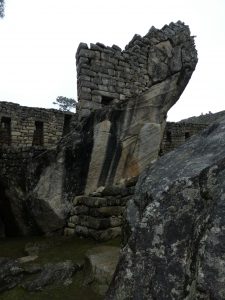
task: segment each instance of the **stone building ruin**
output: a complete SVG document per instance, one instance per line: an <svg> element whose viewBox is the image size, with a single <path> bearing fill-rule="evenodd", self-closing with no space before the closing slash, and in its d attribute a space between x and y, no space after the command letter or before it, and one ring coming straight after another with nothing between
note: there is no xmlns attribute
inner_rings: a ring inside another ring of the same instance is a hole
<svg viewBox="0 0 225 300"><path fill-rule="evenodd" d="M198 60L194 46L194 39L190 35L190 29L179 21L169 25L165 25L160 31L153 26L146 35L142 37L136 34L128 44L123 51L116 45L109 47L99 43L88 45L84 43L80 43L76 54L77 70L77 86L79 107L83 115L88 114L94 110L145 94L146 102L151 95L148 94L152 87L162 82L166 82L161 86L157 86L158 89L163 88L167 81L164 81L174 76L174 82L177 76L182 69L187 72L187 76L183 78L183 89L187 83L188 78ZM160 103L152 104L152 109L154 109L153 105L160 105ZM165 108L165 113L169 108L169 106Z"/></svg>
<svg viewBox="0 0 225 300"><path fill-rule="evenodd" d="M189 81L197 63L197 51L188 26L179 21L165 26L159 30L152 27L144 37L135 35L123 52L118 46L108 47L100 43L88 45L83 43L79 45L76 56L77 68L78 109L76 114L36 108L29 108L6 102L0 102L0 192L4 201L0 201L0 209L9 211L13 230L4 220L4 216L0 213L0 225L3 235L8 233L26 235L35 233L48 234L57 232L90 236L98 240L108 239L121 234L122 217L127 201L133 196L136 179L146 166L153 162L159 157L185 141L189 137L206 127L208 124L166 123L167 112L176 103Z"/></svg>
<svg viewBox="0 0 225 300"><path fill-rule="evenodd" d="M73 114L69 112L65 113L58 110L52 109L47 109L26 107L18 105L18 104L1 101L0 104L0 120L1 124L0 133L0 145L5 145L15 147L21 147L42 146L46 149L56 146L60 139L69 129L70 125L67 119L72 120Z"/></svg>

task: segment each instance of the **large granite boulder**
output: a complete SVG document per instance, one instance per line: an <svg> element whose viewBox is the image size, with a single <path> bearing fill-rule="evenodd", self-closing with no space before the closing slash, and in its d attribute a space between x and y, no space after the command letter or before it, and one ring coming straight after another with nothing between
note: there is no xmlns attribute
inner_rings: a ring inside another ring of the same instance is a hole
<svg viewBox="0 0 225 300"><path fill-rule="evenodd" d="M156 300L183 299L193 300L198 299L213 299L220 300L225 299L225 156L225 119L210 126L199 135L188 140L186 144L167 154L145 170L139 179L136 189L135 197L129 202L126 220L126 241L112 282L105 299L152 299Z"/></svg>

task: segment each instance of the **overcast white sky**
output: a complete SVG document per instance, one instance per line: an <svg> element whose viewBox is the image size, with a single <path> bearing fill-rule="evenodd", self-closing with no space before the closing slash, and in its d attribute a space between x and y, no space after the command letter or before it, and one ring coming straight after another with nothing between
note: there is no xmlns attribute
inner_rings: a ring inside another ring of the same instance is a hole
<svg viewBox="0 0 225 300"><path fill-rule="evenodd" d="M52 102L60 95L77 99L76 90L76 78L75 53L79 42L93 43L100 42L110 46L115 43L123 49L136 32L144 36L152 25L158 28L173 21L181 20L190 26L192 34L197 36L196 43L199 59L197 67L186 89L178 102L171 110L169 114L169 120L179 120L186 117L203 113L210 111L215 112L225 109L224 102L225 78L225 0L134 0L110 0L13 0L6 0L5 18L0 21L0 101L9 101L28 106L53 107Z"/></svg>

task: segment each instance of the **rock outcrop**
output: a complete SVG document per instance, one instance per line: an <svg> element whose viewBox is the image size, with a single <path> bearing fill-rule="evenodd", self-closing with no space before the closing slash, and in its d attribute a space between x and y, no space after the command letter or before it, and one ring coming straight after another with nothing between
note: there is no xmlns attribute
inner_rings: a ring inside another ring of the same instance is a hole
<svg viewBox="0 0 225 300"><path fill-rule="evenodd" d="M98 186L115 184L124 179L139 175L150 162L157 159L164 130L168 110L176 103L186 86L195 68L197 61L197 54L194 43L194 39L190 34L189 27L180 22L165 25L160 31L152 27L148 33L143 37L135 35L123 52L117 47L106 47L101 44L91 45L90 50L86 44L80 44L77 53L78 93L79 99L78 104L80 117L89 116L91 112L95 112L93 127L93 145L85 189L85 193L93 192ZM98 111L102 112L100 117Z"/></svg>
<svg viewBox="0 0 225 300"><path fill-rule="evenodd" d="M206 129L199 135L188 140L184 145L160 158L157 162L147 168L140 177L136 187L135 197L129 202L126 219L126 239L113 281L105 299L153 299L157 300L168 299L185 299L189 300L200 299L213 299L220 300L225 299L225 193L225 118L220 123L215 123Z"/></svg>
<svg viewBox="0 0 225 300"><path fill-rule="evenodd" d="M75 197L83 194L88 195L103 186L114 186L139 175L149 163L157 159L159 152L166 122L166 116L169 109L176 103L189 81L197 63L197 52L188 26L179 21L165 26L160 30L153 28L143 37L136 35L123 51L116 46L108 47L101 44L91 44L90 49L84 44L79 45L77 53L78 88L78 111L76 115L64 114L56 111L21 107L3 102L0 111L1 122L0 139L0 217L3 224L0 231L1 236L15 235L46 234L61 233L66 225L66 219L71 216L72 202ZM80 216L77 224L88 228L99 227L96 221L87 224L86 219ZM112 222L107 220L109 227L116 225Z"/></svg>
<svg viewBox="0 0 225 300"><path fill-rule="evenodd" d="M72 277L76 272L80 270L81 267L69 260L63 262L51 263L46 264L42 266L38 264L31 264L32 258L31 256L27 256L19 259L6 258L0 257L0 292L2 292L13 288L19 286L31 292L38 291L42 290L48 286L55 284L59 284L68 285L72 283ZM29 261L30 265L28 263Z"/></svg>

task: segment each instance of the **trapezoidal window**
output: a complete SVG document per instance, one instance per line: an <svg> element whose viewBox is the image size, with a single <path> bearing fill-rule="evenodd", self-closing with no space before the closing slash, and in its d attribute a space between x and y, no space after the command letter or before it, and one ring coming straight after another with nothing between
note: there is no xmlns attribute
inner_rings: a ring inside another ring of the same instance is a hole
<svg viewBox="0 0 225 300"><path fill-rule="evenodd" d="M171 143L172 141L172 136L171 131L167 131L166 134L166 142Z"/></svg>
<svg viewBox="0 0 225 300"><path fill-rule="evenodd" d="M7 117L3 117L1 118L0 131L0 144L3 145L11 145L11 118Z"/></svg>
<svg viewBox="0 0 225 300"><path fill-rule="evenodd" d="M111 104L114 99L113 97L103 96L102 95L102 100L101 101L102 105L106 106L107 105Z"/></svg>
<svg viewBox="0 0 225 300"><path fill-rule="evenodd" d="M39 121L35 121L35 128L34 132L32 145L35 146L43 146L44 142L44 139L43 134L44 136L43 127L43 122Z"/></svg>
<svg viewBox="0 0 225 300"><path fill-rule="evenodd" d="M190 139L190 132L185 132L185 139L186 141L189 137Z"/></svg>
<svg viewBox="0 0 225 300"><path fill-rule="evenodd" d="M71 120L72 116L71 115L67 115L67 113L64 117L64 121L63 132L63 136L69 133L70 132L70 128Z"/></svg>

